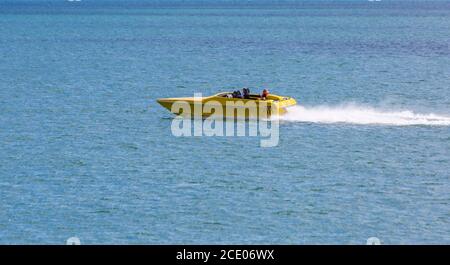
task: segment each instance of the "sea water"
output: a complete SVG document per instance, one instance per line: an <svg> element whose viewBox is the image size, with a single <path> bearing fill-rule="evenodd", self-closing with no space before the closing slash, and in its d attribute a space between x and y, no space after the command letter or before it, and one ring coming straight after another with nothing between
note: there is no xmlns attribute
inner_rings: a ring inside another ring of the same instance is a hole
<svg viewBox="0 0 450 265"><path fill-rule="evenodd" d="M196 1L88 1L1 0L0 5L0 244L44 243L63 244L70 237L78 237L82 244L258 243L307 244L323 243L364 244L369 237L377 237L385 244L450 243L450 3L446 1ZM174 137L171 132L172 115L155 102L160 97L192 96L196 93L208 94L245 87L256 93L267 87L272 93L294 97L299 103L280 122L280 139L277 147L261 148L259 137Z"/></svg>

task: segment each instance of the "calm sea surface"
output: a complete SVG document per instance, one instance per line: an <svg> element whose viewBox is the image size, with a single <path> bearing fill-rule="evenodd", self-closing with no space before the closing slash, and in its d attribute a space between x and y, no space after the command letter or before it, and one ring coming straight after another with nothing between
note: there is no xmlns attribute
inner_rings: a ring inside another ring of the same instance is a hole
<svg viewBox="0 0 450 265"><path fill-rule="evenodd" d="M254 243L312 244L319 243L365 244L367 238L376 236L385 244L450 243L450 3L445 1L384 1L380 2L352 1L251 1L244 4L231 1L80 1L8 1L0 0L0 244L41 243L64 244L67 238L77 236L83 244ZM280 125L280 141L277 147L260 148L260 137L174 137L171 132L171 115L156 103L156 97L192 96L196 91L207 95L244 86L252 87L254 93L267 86L273 93L295 97L300 104Z"/></svg>

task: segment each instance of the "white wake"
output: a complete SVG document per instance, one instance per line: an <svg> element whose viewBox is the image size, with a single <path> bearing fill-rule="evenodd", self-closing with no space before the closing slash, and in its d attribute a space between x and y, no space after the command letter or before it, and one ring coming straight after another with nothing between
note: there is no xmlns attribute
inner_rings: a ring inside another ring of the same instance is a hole
<svg viewBox="0 0 450 265"><path fill-rule="evenodd" d="M431 113L416 113L410 110L386 110L352 104L345 104L347 105L329 106L313 106L309 107L305 106L295 106L288 109L288 113L280 117L281 120L292 121L318 123L343 123L367 125L371 124L403 126L412 125L425 125L450 126L450 115L442 115Z"/></svg>

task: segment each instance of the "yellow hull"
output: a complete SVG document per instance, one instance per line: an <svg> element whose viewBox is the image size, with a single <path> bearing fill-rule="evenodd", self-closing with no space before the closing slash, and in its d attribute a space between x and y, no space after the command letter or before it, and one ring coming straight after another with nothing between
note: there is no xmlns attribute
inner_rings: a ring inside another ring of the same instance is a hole
<svg viewBox="0 0 450 265"><path fill-rule="evenodd" d="M232 98L225 97L231 92L226 92L207 97L170 98L163 98L156 101L171 112L177 115L196 117L207 117L214 115L225 117L250 118L270 118L271 116L282 115L286 113L286 108L296 105L296 100L292 98L275 95L270 95L265 99L260 99L258 95L251 95L250 99Z"/></svg>

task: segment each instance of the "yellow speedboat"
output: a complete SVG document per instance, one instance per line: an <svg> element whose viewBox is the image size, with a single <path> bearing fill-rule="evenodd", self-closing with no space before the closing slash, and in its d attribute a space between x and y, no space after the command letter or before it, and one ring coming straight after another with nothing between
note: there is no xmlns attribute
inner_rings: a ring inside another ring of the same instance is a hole
<svg viewBox="0 0 450 265"><path fill-rule="evenodd" d="M205 97L166 98L162 98L157 100L158 103L176 115L189 116L199 116L204 118L212 115L216 115L226 117L253 118L267 118L276 115L282 115L286 113L288 107L296 105L296 101L294 98L270 94L265 98L261 98L261 96L257 94L250 94L247 99L241 98L233 98L233 92L223 92L211 96Z"/></svg>

